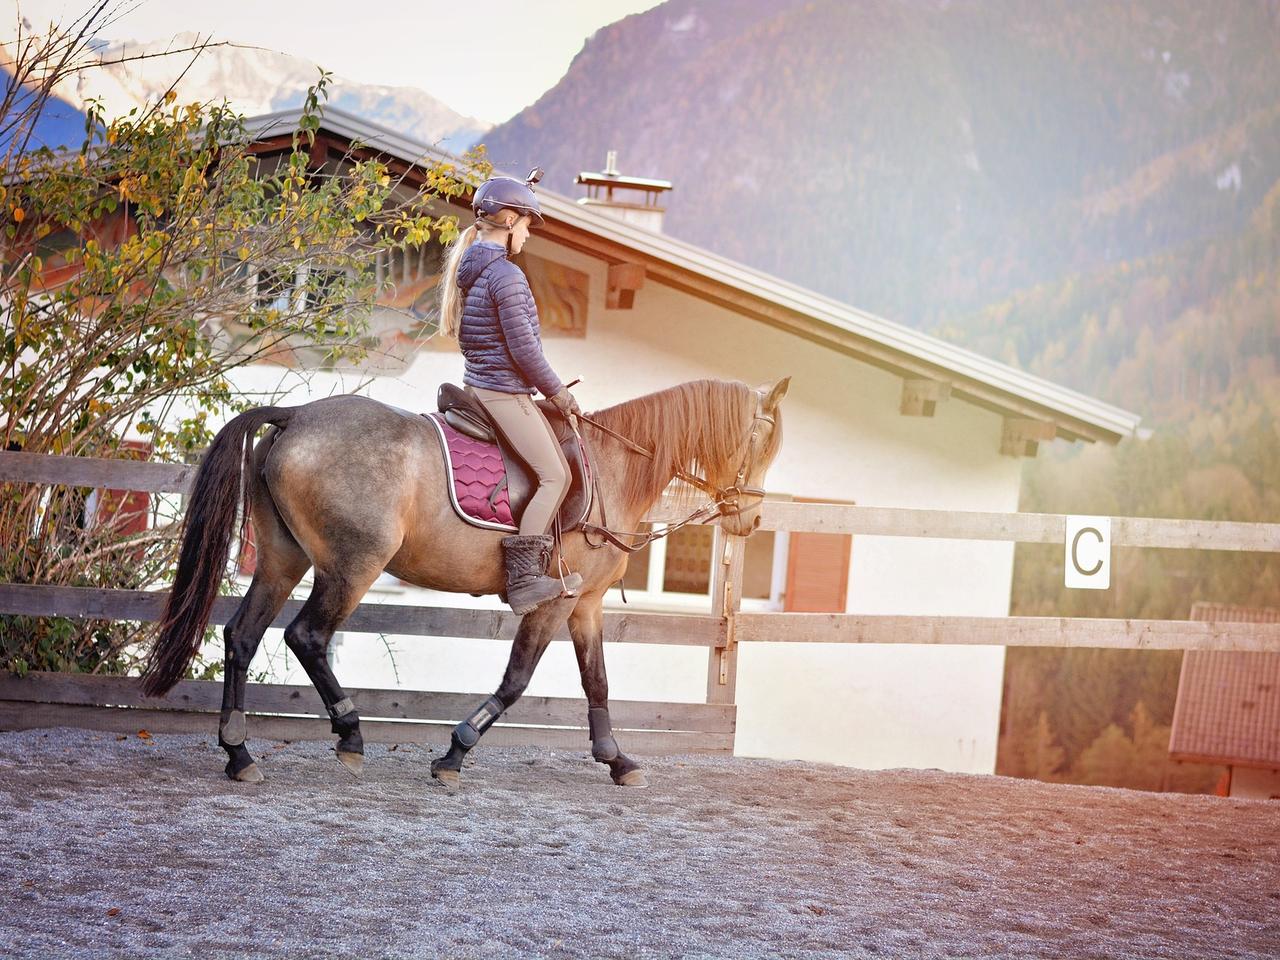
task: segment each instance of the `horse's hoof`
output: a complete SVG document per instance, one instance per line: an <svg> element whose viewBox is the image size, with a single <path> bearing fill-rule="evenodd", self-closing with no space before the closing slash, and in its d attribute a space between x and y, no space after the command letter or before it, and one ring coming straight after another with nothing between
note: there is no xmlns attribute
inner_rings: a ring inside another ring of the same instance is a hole
<svg viewBox="0 0 1280 960"><path fill-rule="evenodd" d="M232 779L240 782L251 783L259 783L264 781L265 777L257 766L255 761L233 775Z"/></svg>
<svg viewBox="0 0 1280 960"><path fill-rule="evenodd" d="M460 782L460 772L455 770L445 769L433 769L431 772L432 777L438 780L445 786L451 788L456 788Z"/></svg>
<svg viewBox="0 0 1280 960"><path fill-rule="evenodd" d="M647 788L648 784L644 771L641 769L636 769L626 773L616 780L618 786L641 788Z"/></svg>
<svg viewBox="0 0 1280 960"><path fill-rule="evenodd" d="M337 758L348 771L358 778L362 775L364 759L362 754L339 750L335 751Z"/></svg>

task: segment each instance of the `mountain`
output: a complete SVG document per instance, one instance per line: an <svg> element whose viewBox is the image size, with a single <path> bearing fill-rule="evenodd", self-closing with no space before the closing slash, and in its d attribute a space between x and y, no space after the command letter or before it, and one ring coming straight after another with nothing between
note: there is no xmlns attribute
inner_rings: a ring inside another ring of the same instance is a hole
<svg viewBox="0 0 1280 960"><path fill-rule="evenodd" d="M841 0L674 0L596 32L555 89L484 137L491 156L503 168L523 170L536 161L549 170L547 186L569 193L578 170L598 167L607 149L617 149L623 173L674 180L666 221L667 232L870 310L923 326L975 310L1016 290L1094 266L1149 254L1239 225L1276 179L1280 89L1280 7L1251 1L1206 5L1193 0L1045 3L1034 0L869 0L852 5Z"/></svg>
<svg viewBox="0 0 1280 960"><path fill-rule="evenodd" d="M248 116L301 105L307 88L316 82L320 67L306 59L265 49L240 45L210 45L197 55L189 52L158 56L168 50L183 50L200 42L195 34L179 34L168 42L143 44L127 41L98 48L103 64L99 69L81 71L60 93L74 104L101 97L111 117L160 96L174 83L182 100L226 99ZM455 152L464 151L488 129L485 122L459 114L421 89L364 84L343 77L333 77L329 104L395 129L412 138Z"/></svg>
<svg viewBox="0 0 1280 960"><path fill-rule="evenodd" d="M41 147L54 149L79 144L85 136L85 115L63 99L52 95L43 102L34 118L34 124L29 130L13 127L18 117L35 106L35 95L24 85L22 89L13 90L14 74L0 65L0 90L7 106L6 121L0 129L0 157L6 156L15 145L19 150L35 150Z"/></svg>

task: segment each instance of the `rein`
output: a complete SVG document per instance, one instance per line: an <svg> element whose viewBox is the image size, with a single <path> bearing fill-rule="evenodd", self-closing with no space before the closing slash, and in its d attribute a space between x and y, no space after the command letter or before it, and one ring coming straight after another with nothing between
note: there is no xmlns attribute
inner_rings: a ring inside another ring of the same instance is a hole
<svg viewBox="0 0 1280 960"><path fill-rule="evenodd" d="M624 552L635 553L657 540L667 536L690 524L699 523L718 513L723 515L725 506L739 512L743 509L738 499L744 496L765 497L766 493L762 488L745 486L744 481L749 472L759 422L776 423L775 419L762 411L763 399L757 395L757 403L747 447L734 484L725 488L716 487L704 478L679 469L674 477L706 493L712 501L678 522L665 525L660 529L645 533L609 530L603 499L600 495L598 475L593 475L593 499L600 504L601 525L585 522L581 525L587 545L595 549L603 547L606 541ZM579 413L575 417L588 423L621 443L633 452L652 460L656 457L653 452L591 418ZM603 538L600 543L593 543L587 533L594 533ZM581 443L582 439L575 423L570 422ZM620 537L636 538L630 543L624 542Z"/></svg>

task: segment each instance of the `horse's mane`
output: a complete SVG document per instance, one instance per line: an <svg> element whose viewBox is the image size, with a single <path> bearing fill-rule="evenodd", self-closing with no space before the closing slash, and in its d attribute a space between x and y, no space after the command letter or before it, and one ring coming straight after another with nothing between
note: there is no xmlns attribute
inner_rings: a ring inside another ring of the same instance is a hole
<svg viewBox="0 0 1280 960"><path fill-rule="evenodd" d="M646 510L661 497L670 479L680 470L707 476L736 472L744 452L743 447L757 403L758 393L743 382L706 379L681 384L589 414L603 425L655 453L653 461L638 454L630 454L614 489L625 512ZM772 460L781 441L780 421L759 456ZM682 482L675 493L680 501L691 501L704 495ZM612 442L596 431L596 442Z"/></svg>

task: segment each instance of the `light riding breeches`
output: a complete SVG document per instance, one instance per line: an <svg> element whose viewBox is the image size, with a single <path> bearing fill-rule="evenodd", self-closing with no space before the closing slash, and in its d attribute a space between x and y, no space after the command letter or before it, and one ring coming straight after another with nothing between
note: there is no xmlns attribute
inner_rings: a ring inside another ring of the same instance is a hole
<svg viewBox="0 0 1280 960"><path fill-rule="evenodd" d="M555 518L569 491L570 479L569 465L551 426L542 412L529 395L499 392L474 386L470 388L483 405L507 442L536 475L538 485L519 522L519 536L543 535L550 532Z"/></svg>

